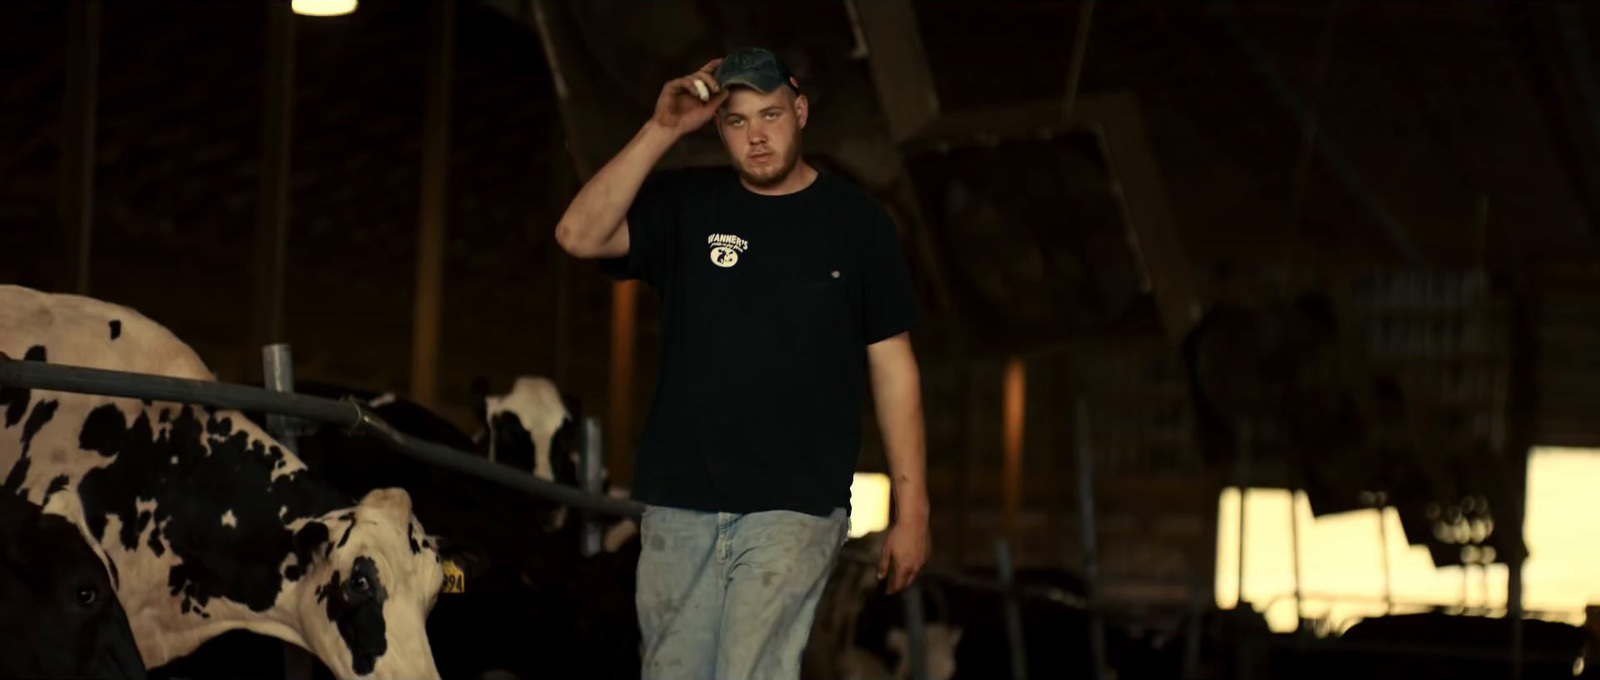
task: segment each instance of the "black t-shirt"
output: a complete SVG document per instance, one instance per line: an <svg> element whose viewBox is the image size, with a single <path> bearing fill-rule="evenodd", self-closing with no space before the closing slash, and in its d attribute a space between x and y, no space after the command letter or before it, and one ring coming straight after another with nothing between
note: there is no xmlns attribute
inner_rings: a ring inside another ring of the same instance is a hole
<svg viewBox="0 0 1600 680"><path fill-rule="evenodd" d="M809 187L789 195L765 196L745 189L731 167L658 171L646 180L627 214L630 248L628 255L601 264L613 278L642 280L660 295L662 312L660 377L637 453L633 497L644 503L700 510L742 513L778 509L825 515L836 507L849 507L849 490L861 443L863 408L869 384L866 346L911 329L919 319L915 294L891 217L874 197L840 177L821 171Z"/></svg>

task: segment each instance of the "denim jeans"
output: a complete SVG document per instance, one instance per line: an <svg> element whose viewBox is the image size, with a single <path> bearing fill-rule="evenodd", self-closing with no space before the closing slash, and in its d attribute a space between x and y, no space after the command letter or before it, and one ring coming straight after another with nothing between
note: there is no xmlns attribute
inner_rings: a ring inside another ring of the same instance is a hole
<svg viewBox="0 0 1600 680"><path fill-rule="evenodd" d="M745 514L700 512L649 505L642 518L636 601L644 649L643 680L798 680L801 656L808 639L816 607L848 532L848 513L840 507L826 518L792 511L770 511Z"/></svg>

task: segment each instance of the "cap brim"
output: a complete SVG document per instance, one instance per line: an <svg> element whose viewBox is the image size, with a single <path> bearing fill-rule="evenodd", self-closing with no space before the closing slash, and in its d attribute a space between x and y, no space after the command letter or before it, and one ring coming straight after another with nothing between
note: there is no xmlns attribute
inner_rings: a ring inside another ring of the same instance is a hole
<svg viewBox="0 0 1600 680"><path fill-rule="evenodd" d="M753 74L738 74L719 81L723 88L741 85L753 88L765 94L770 93L785 85L781 80Z"/></svg>

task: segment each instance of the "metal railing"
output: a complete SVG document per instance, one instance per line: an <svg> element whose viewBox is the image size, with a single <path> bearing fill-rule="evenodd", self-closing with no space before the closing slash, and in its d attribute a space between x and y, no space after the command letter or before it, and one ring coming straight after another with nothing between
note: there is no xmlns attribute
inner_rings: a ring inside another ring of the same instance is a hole
<svg viewBox="0 0 1600 680"><path fill-rule="evenodd" d="M0 386L189 404L267 414L265 430L293 452L297 420L342 426L350 433L373 437L400 454L434 466L454 470L579 510L585 524L580 550L588 556L601 550L600 517L625 517L637 520L645 509L640 502L600 494L601 465L599 429L593 418L585 419L581 467L583 489L555 483L469 453L407 435L382 420L364 403L352 397L336 400L293 392L292 362L287 344L263 347L264 387L15 359L0 356ZM999 594L1005 615L1013 679L1027 679L1022 623L1017 609L1019 599L1034 599L1098 615L1085 598L1057 588L1012 582L1009 547L1002 539L996 546L1000 568L995 581L930 565L922 570L921 577ZM903 591L912 677L921 680L927 678L925 626L920 583L915 581ZM291 678L307 677L309 658L287 653L285 660ZM847 548L841 551L840 560L876 565L878 556Z"/></svg>
<svg viewBox="0 0 1600 680"><path fill-rule="evenodd" d="M635 501L591 494L584 490L544 480L475 455L406 435L385 422L359 401L352 399L337 400L214 381L196 380L22 360L0 359L0 385L117 397L158 400L275 414L340 426L375 438L401 454L438 467L451 469L584 511L609 516L640 517L644 506Z"/></svg>

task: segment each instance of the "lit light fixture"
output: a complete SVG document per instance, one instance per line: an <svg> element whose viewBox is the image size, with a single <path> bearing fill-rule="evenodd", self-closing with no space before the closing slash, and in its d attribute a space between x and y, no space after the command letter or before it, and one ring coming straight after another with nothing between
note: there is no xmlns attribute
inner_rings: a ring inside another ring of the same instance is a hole
<svg viewBox="0 0 1600 680"><path fill-rule="evenodd" d="M890 478L885 474L856 472L853 477L851 488L851 508L849 538L859 538L873 532L885 530L889 525L891 490Z"/></svg>
<svg viewBox="0 0 1600 680"><path fill-rule="evenodd" d="M297 14L311 16L336 16L348 14L355 11L359 0L292 0L292 9Z"/></svg>

